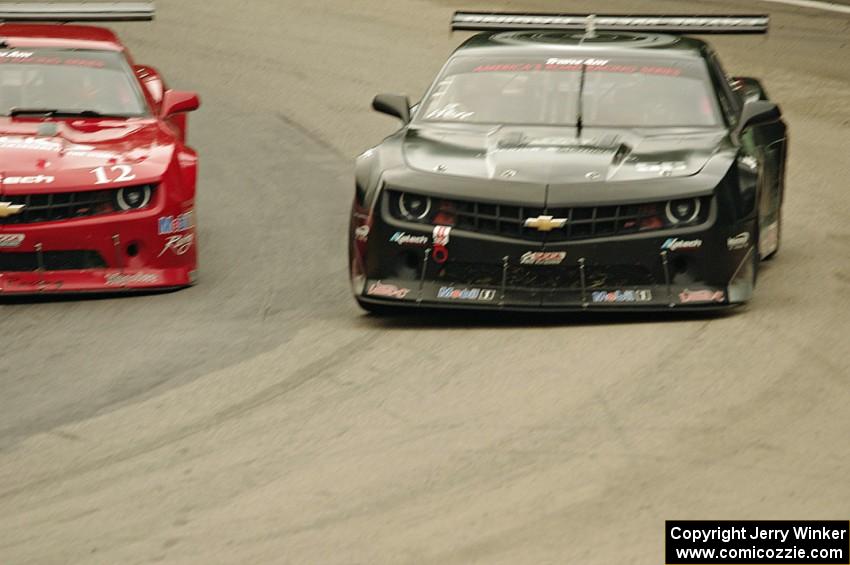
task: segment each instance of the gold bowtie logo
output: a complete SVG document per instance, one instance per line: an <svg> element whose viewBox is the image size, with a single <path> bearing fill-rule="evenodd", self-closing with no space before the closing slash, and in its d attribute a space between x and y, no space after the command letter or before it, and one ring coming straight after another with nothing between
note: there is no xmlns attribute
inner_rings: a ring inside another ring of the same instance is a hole
<svg viewBox="0 0 850 565"><path fill-rule="evenodd" d="M546 232L563 227L567 222L567 218L555 218L552 216L541 215L536 218L529 218L525 220L524 225L526 227L536 229L539 231Z"/></svg>
<svg viewBox="0 0 850 565"><path fill-rule="evenodd" d="M23 210L25 206L20 204L14 204L10 202L0 202L0 218L4 218L15 215L19 213Z"/></svg>

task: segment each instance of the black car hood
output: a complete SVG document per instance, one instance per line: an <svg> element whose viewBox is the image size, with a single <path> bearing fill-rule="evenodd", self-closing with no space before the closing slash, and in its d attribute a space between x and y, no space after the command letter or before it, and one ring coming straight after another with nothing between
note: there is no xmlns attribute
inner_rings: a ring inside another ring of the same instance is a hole
<svg viewBox="0 0 850 565"><path fill-rule="evenodd" d="M409 127L404 140L404 158L411 168L422 171L437 171L452 175L489 179L502 178L510 180L548 184L559 183L584 182L590 178L608 182L643 180L663 176L682 177L697 174L715 152L726 134L726 130L713 128L641 129L584 128L579 137L577 128L509 126L447 126Z"/></svg>
<svg viewBox="0 0 850 565"><path fill-rule="evenodd" d="M407 174L390 175L408 185L415 177L420 177L419 182L435 187L454 185L460 193L485 191L468 196L481 197L498 186L498 192L518 191L540 187L546 192L548 205L578 204L583 202L636 201L657 197L694 195L711 191L728 169L734 154L725 128L650 128L636 129L584 128L580 133L573 127L514 126L475 126L467 124L421 125L414 124L405 131L400 141ZM427 175L432 180L426 183L421 175Z"/></svg>

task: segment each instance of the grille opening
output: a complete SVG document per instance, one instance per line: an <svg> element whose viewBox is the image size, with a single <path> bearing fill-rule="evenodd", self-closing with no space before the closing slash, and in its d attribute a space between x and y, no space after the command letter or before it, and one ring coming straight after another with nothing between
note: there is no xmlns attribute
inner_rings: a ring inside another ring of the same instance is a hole
<svg viewBox="0 0 850 565"><path fill-rule="evenodd" d="M574 211L572 221L592 220L593 216L593 208L575 208Z"/></svg>
<svg viewBox="0 0 850 565"><path fill-rule="evenodd" d="M498 216L498 209L496 205L486 204L480 204L479 207L478 214L484 216Z"/></svg>
<svg viewBox="0 0 850 565"><path fill-rule="evenodd" d="M106 268L107 264L98 252L85 250L76 250L72 251L51 251L41 252L41 260L38 253L32 252L21 253L19 252L5 253L0 254L0 272L28 272L37 271L43 266L44 271L61 271Z"/></svg>
<svg viewBox="0 0 850 565"><path fill-rule="evenodd" d="M685 273L688 269L688 260L684 257L678 256L673 259L672 264L673 269L674 273L679 274Z"/></svg>
<svg viewBox="0 0 850 565"><path fill-rule="evenodd" d="M16 195L4 195L1 199L14 205L23 205L24 209L20 213L0 219L0 225L27 224L73 219L117 212L114 202L114 197L117 189L104 190L82 191L77 192ZM155 190L154 186L150 187Z"/></svg>
<svg viewBox="0 0 850 565"><path fill-rule="evenodd" d="M693 221L674 225L665 217L664 210L669 201L661 201L631 204L609 204L597 206L557 207L544 209L540 207L449 199L440 199L440 209L452 219L454 228L538 242L557 242L651 232L700 225L709 219L711 197L700 197L700 212ZM565 226L549 231L542 231L524 226L525 219L549 216L566 220ZM406 220L399 214L397 204L402 193L396 190L389 190L390 211L397 219ZM420 224L442 223L435 217L421 220Z"/></svg>
<svg viewBox="0 0 850 565"><path fill-rule="evenodd" d="M597 211L596 218L601 219L615 218L617 215L617 206L606 206L604 207L599 207L595 210Z"/></svg>
<svg viewBox="0 0 850 565"><path fill-rule="evenodd" d="M572 226L572 234L577 237L588 237L592 235L592 224L577 224Z"/></svg>
<svg viewBox="0 0 850 565"><path fill-rule="evenodd" d="M479 220L479 226L481 230L491 232L499 232L499 222L496 220L484 219Z"/></svg>
<svg viewBox="0 0 850 565"><path fill-rule="evenodd" d="M636 220L620 220L618 223L618 231L623 234L636 233L639 231L639 222Z"/></svg>
<svg viewBox="0 0 850 565"><path fill-rule="evenodd" d="M522 220L521 213L521 209L516 206L502 206L502 215L507 218L511 218L520 221Z"/></svg>
<svg viewBox="0 0 850 565"><path fill-rule="evenodd" d="M406 250L399 253L396 258L395 265L395 271L394 275L398 278L405 279L416 279L420 278L422 258L421 254L411 250Z"/></svg>
<svg viewBox="0 0 850 565"><path fill-rule="evenodd" d="M616 223L612 221L605 221L601 222L597 222L596 225L595 235L613 235L615 232Z"/></svg>

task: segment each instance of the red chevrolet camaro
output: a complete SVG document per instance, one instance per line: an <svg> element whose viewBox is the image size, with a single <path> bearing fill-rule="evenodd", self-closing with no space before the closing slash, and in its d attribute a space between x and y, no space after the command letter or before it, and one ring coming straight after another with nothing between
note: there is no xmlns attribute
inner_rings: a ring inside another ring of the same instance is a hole
<svg viewBox="0 0 850 565"><path fill-rule="evenodd" d="M137 290L184 287L195 282L197 270L196 200L197 153L186 145L186 113L200 107L197 94L168 89L155 69L136 64L112 31L99 27L58 24L69 20L152 19L152 9L134 13L2 14L0 28L0 295L11 294ZM8 23L9 20L57 20L50 23Z"/></svg>

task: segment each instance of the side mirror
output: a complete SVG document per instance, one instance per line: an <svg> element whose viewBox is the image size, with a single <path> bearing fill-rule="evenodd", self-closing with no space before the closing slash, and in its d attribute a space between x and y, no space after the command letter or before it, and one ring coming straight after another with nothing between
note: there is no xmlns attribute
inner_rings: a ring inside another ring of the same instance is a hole
<svg viewBox="0 0 850 565"><path fill-rule="evenodd" d="M174 90L167 90L164 94L160 113L163 118L167 118L179 113L190 112L196 110L200 107L200 100L197 94L193 92L180 91Z"/></svg>
<svg viewBox="0 0 850 565"><path fill-rule="evenodd" d="M745 103L738 122L737 131L739 133L749 126L761 123L775 121L781 118L781 112L778 106L772 102L764 100L758 100Z"/></svg>
<svg viewBox="0 0 850 565"><path fill-rule="evenodd" d="M767 100L768 97L761 83L757 79L750 77L733 77L730 81L730 85L733 91L741 100L744 103L761 100Z"/></svg>
<svg viewBox="0 0 850 565"><path fill-rule="evenodd" d="M165 84L157 70L152 67L141 65L134 65L133 69L136 75L150 96L155 105L161 104L165 90L166 90Z"/></svg>
<svg viewBox="0 0 850 565"><path fill-rule="evenodd" d="M405 96L390 94L378 94L373 100L372 106L374 110L386 114L397 117L405 124L409 123L411 118L411 112L408 98Z"/></svg>

